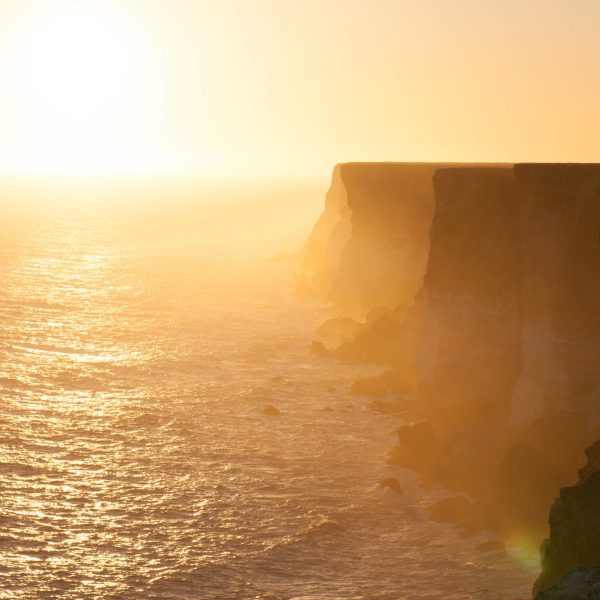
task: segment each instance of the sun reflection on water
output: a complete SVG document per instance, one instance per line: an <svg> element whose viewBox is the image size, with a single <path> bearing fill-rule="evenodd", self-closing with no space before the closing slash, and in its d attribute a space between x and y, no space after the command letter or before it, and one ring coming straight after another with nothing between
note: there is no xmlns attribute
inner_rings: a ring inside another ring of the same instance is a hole
<svg viewBox="0 0 600 600"><path fill-rule="evenodd" d="M387 503L374 492L385 468L383 457L392 442L388 436L373 433L393 430L392 416L367 412L345 395L349 374L345 367L320 362L306 353L306 340L322 316L322 307L292 294L290 273L282 264L221 263L209 252L194 254L194 239L178 253L123 239L109 228L68 220L48 223L0 265L4 286L0 314L3 335L0 347L1 426L0 475L3 502L0 517L0 589L19 598L214 598L286 597L299 592L321 598L375 596L391 588L412 597L431 598L440 570L451 575L452 585L462 590L505 589L507 596L481 594L481 599L508 600L530 586L532 575L507 558L492 566L454 533L423 520L417 493L413 504ZM284 415L276 423L263 415L260 408L273 401ZM324 404L334 409L323 419Z"/></svg>

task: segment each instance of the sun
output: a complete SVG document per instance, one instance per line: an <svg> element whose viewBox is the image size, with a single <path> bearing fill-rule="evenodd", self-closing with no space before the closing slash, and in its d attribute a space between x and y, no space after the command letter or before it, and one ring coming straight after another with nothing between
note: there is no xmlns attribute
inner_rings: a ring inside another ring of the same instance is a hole
<svg viewBox="0 0 600 600"><path fill-rule="evenodd" d="M2 50L2 67L8 80L4 86L8 93L7 128L13 132L11 147L3 147L2 162L12 164L13 170L58 173L132 172L156 166L159 143L154 136L160 123L162 76L160 50L135 19L110 1L53 2L23 3L24 8L11 25Z"/></svg>

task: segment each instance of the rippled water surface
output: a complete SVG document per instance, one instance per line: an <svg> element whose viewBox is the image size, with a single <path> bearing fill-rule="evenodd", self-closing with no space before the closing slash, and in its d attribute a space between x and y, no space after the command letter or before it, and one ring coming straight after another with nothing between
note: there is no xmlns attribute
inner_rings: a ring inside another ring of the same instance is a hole
<svg viewBox="0 0 600 600"><path fill-rule="evenodd" d="M354 372L329 360L312 357L307 350L313 330L326 315L324 306L294 293L291 264L269 260L267 253L231 247L213 231L185 228L167 239L137 231L125 236L123 227L88 210L38 219L16 229L4 223L0 251L0 443L0 597L85 599L224 598L507 599L526 597L534 575L514 557L475 551L485 537L463 538L455 529L427 522L422 510L440 491L422 491L408 472L393 472L383 463L400 419L368 410L368 400L346 394ZM407 492L404 499L378 489L378 479L397 474ZM261 413L267 403L279 407L281 415L274 418Z"/></svg>

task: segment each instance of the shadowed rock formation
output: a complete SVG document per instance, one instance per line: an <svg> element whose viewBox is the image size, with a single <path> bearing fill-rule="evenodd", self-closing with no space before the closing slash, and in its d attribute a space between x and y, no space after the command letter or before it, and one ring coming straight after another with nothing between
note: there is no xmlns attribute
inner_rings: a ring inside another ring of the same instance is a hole
<svg viewBox="0 0 600 600"><path fill-rule="evenodd" d="M586 451L588 462L579 472L579 482L574 486L562 489L550 512L550 536L542 545L542 572L534 588L534 594L558 585L563 596L559 595L558 590L537 595L538 600L563 597L576 598L588 598L582 592L589 593L596 586L596 593L600 595L600 468L600 440ZM575 592L576 588L581 588L579 596ZM587 570L577 570L583 568Z"/></svg>
<svg viewBox="0 0 600 600"><path fill-rule="evenodd" d="M555 586L537 595L535 600L600 600L600 567L588 568L576 569L567 573Z"/></svg>

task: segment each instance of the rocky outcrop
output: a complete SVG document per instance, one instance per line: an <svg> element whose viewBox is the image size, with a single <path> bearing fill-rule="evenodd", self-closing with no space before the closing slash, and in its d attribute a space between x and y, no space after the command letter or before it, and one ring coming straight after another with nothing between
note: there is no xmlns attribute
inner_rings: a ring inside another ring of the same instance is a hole
<svg viewBox="0 0 600 600"><path fill-rule="evenodd" d="M576 569L567 573L556 585L547 590L540 593L536 596L536 600L600 600L600 567L594 568L587 568Z"/></svg>
<svg viewBox="0 0 600 600"><path fill-rule="evenodd" d="M550 512L550 535L542 547L542 573L535 585L534 592L540 592L558 585L552 592L537 595L538 600L563 597L584 598L589 596L573 594L573 590L577 587L585 588L588 592L592 587L596 586L596 593L600 593L600 473L598 467L600 460L600 440L586 451L587 465L579 471L580 479L576 485L562 489ZM559 596L559 590L563 593L568 592L572 595ZM583 568L595 570L580 571L574 571Z"/></svg>

